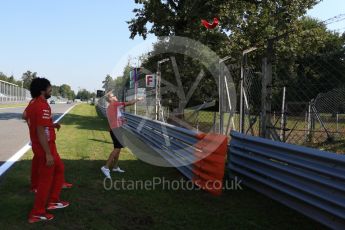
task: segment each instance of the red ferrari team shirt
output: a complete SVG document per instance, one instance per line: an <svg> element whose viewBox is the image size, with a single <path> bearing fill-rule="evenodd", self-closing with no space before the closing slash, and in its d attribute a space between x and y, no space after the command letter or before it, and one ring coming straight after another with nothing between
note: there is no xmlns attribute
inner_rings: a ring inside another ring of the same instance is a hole
<svg viewBox="0 0 345 230"><path fill-rule="evenodd" d="M34 99L33 99L25 110L26 117L30 132L30 138L32 143L39 143L39 141L37 133L37 128L38 126L42 126L45 128L45 132L48 142L53 142L56 140L56 136L53 122L52 117L51 109L46 99L39 97Z"/></svg>
<svg viewBox="0 0 345 230"><path fill-rule="evenodd" d="M110 103L107 109L107 115L109 123L111 129L114 129L120 127L124 124L125 119L123 118L121 110L124 108L125 104L124 102L113 102L111 103Z"/></svg>

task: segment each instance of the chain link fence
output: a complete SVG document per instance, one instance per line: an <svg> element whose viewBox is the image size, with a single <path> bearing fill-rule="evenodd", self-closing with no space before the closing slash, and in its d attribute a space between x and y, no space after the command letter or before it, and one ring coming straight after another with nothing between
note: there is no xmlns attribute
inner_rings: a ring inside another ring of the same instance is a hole
<svg viewBox="0 0 345 230"><path fill-rule="evenodd" d="M280 68L278 59L282 57L275 57L272 63L272 82L265 86L263 58L256 55L254 59L247 57L242 60L238 58L234 58L226 64L233 81L233 88L236 92L236 96L228 96L225 90L219 91L217 79L203 69L192 72L185 71L182 65L179 69L180 73L176 74L176 64L174 58L170 58L171 65L166 64L161 73L162 78L161 99L161 110L157 109L156 93L155 88L146 88L145 74L138 76L137 88L125 81L122 86L114 88L114 92L121 101L129 101L142 96L144 100L135 105L126 108L127 112L166 122L178 126L204 132L219 132L223 124L223 133L229 134L231 130L242 131L246 134L256 136L263 136L263 129L269 134L264 137L279 141L293 144L319 147L325 143L343 142L345 134L345 72L337 68L335 64L320 56L316 61L303 68L300 63L295 70L287 70ZM222 118L220 112L219 97L221 93L225 97L223 101L236 101L234 109L226 108ZM184 75L184 79L178 79L180 75Z"/></svg>
<svg viewBox="0 0 345 230"><path fill-rule="evenodd" d="M273 62L273 76L272 85L269 86L271 93L267 99L270 103L270 108L266 111L271 121L266 125L271 139L294 144L312 146L320 146L326 143L343 142L345 135L345 72L335 68L335 64L319 58L316 62L308 66L308 68L296 73L280 70ZM263 92L268 90L262 86L263 73L260 67L249 66L245 66L244 71L244 92L245 106L244 113L245 119L244 126L245 133L256 136L260 136L263 107Z"/></svg>

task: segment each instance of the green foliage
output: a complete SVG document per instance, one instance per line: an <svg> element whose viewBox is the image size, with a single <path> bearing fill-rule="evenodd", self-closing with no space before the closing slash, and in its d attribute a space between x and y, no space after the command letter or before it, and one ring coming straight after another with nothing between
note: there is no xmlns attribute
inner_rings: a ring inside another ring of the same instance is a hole
<svg viewBox="0 0 345 230"><path fill-rule="evenodd" d="M75 94L73 90L70 88L72 87L66 84L64 84L59 87L59 94L64 98L69 98L67 99L71 100L75 98Z"/></svg>
<svg viewBox="0 0 345 230"><path fill-rule="evenodd" d="M23 83L23 87L26 89L29 89L30 87L30 83L31 85L32 80L38 77L37 74L37 72L34 72L28 71L24 73L23 72L22 79Z"/></svg>
<svg viewBox="0 0 345 230"><path fill-rule="evenodd" d="M135 0L139 7L133 10L135 17L128 22L131 35L130 37L141 36L145 39L149 33L158 36L184 36L198 40L210 46L221 55L227 52L235 53L256 45L263 45L266 40L283 34L295 28L298 21L299 17L305 15L306 11L319 2L319 0L255 0L200 0L196 1L180 0L163 1L159 0L145 1L141 1ZM211 20L217 16L220 20L219 28L212 30L206 30L200 23L201 19Z"/></svg>
<svg viewBox="0 0 345 230"><path fill-rule="evenodd" d="M53 91L52 95L55 96L57 96L71 100L75 99L76 96L74 91L70 88L72 87L66 84L64 84L60 86L53 85L52 87Z"/></svg>
<svg viewBox="0 0 345 230"><path fill-rule="evenodd" d="M37 72L34 72L28 71L22 74L22 80L16 80L13 76L7 77L4 73L0 72L0 80L6 81L17 85L21 87L23 83L23 88L29 90L32 80L38 77ZM60 86L52 85L52 91L53 89L52 95L55 96L66 98L70 100L72 100L76 98L75 92L70 88L72 87L66 84L64 84Z"/></svg>
<svg viewBox="0 0 345 230"><path fill-rule="evenodd" d="M163 0L141 1L136 0L138 7L133 10L135 16L128 23L132 38L140 36L145 39L149 33L158 36L168 36L175 35L188 37L201 42L213 50L221 57L232 55L234 64L240 63L243 50L256 46L259 49L252 53L249 58L250 68L260 70L263 57L267 56L267 47L268 41L272 41L274 45L273 50L270 54L273 58L273 72L274 84L281 87L285 85L289 86L289 95L298 95L298 101L309 101L320 92L326 92L345 82L345 56L344 52L345 36L328 30L325 24L313 18L304 17L307 11L321 1L317 0L205 0L194 1L182 0L161 1ZM182 56L174 54L180 67L182 83L186 90L191 86L201 68L200 64ZM211 91L217 91L210 76L206 73L205 80L198 89L190 104L197 104L208 99L202 96ZM170 56L166 55L148 56L143 63L144 67L152 71L156 70L157 61ZM200 20L205 19L211 21L215 16L220 19L220 26L213 30L207 30L201 25ZM174 82L175 75L172 69L168 67L163 67L162 74L167 81ZM165 46L164 41L159 40L151 54L161 46ZM235 83L239 80L239 74L238 71L233 76ZM304 92L306 88L316 92L308 95ZM280 90L273 91L273 96L283 94ZM175 98L169 94L169 98Z"/></svg>
<svg viewBox="0 0 345 230"><path fill-rule="evenodd" d="M0 80L12 83L13 84L17 84L15 85L21 86L22 82L21 84L21 81L17 81L14 77L15 76L12 76L8 77L8 76L1 72L0 73Z"/></svg>
<svg viewBox="0 0 345 230"><path fill-rule="evenodd" d="M129 77L131 69L131 67L128 63L124 69L123 76L120 76L113 78L109 75L108 74L103 82L102 80L103 86L102 88L107 92L111 90L120 100L124 100L123 96L125 87L129 87Z"/></svg>
<svg viewBox="0 0 345 230"><path fill-rule="evenodd" d="M79 90L76 96L76 99L81 99L79 100L85 101L89 100L96 96L95 93L92 93L85 89L80 89L82 90Z"/></svg>
<svg viewBox="0 0 345 230"><path fill-rule="evenodd" d="M327 92L344 84L345 80L345 51L344 47L345 41L345 37L333 32L329 31L324 24L315 19L305 17L298 21L296 31L292 33L285 39L280 40L276 45L276 56L274 62L275 71L274 72L275 85L285 85L289 87L289 93L288 97L298 95L299 101L309 101L314 98L318 93ZM316 93L310 92L305 93L306 89Z"/></svg>
<svg viewBox="0 0 345 230"><path fill-rule="evenodd" d="M114 88L114 79L109 75L107 75L105 79L102 83L103 83L103 87L101 88L105 89L106 92L113 88Z"/></svg>

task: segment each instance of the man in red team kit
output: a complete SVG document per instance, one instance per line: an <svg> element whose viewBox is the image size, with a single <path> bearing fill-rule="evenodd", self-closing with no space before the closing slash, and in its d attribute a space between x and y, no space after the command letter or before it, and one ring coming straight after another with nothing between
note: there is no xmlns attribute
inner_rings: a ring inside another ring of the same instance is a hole
<svg viewBox="0 0 345 230"><path fill-rule="evenodd" d="M60 200L60 194L64 181L64 166L58 154L55 142L56 136L54 128L59 128L53 124L51 109L47 101L47 99L51 97L52 89L50 82L44 78L35 78L30 85L30 92L33 99L26 109L25 115L30 131L30 137L32 144L32 149L36 158L33 171L37 170L38 174L37 183L37 192L35 196L34 206L29 215L29 223L52 220L54 216L46 212L46 210L52 210L64 208L70 205L68 202Z"/></svg>
<svg viewBox="0 0 345 230"><path fill-rule="evenodd" d="M32 160L31 173L31 184L30 191L36 193L37 193L38 181L39 175L39 171L37 166L38 162L38 156L37 158L35 154ZM69 189L73 187L74 186L70 183L64 182L62 188L65 189ZM32 106L28 106L25 110L23 114L22 118L27 121L27 110ZM61 125L57 123L54 123L54 128L58 130L59 131L61 127ZM29 103L29 105L36 100L32 99Z"/></svg>

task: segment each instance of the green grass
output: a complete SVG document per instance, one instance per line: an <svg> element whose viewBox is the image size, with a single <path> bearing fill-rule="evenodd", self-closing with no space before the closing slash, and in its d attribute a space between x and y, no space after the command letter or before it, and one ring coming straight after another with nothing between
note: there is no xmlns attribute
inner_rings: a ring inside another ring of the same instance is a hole
<svg viewBox="0 0 345 230"><path fill-rule="evenodd" d="M0 104L0 108L10 108L23 107L27 106L28 103L18 103L16 104Z"/></svg>
<svg viewBox="0 0 345 230"><path fill-rule="evenodd" d="M339 154L345 154L345 138L342 138L342 139L334 141L322 143L323 144L316 144L310 146L316 148L317 148L321 150L332 152Z"/></svg>
<svg viewBox="0 0 345 230"><path fill-rule="evenodd" d="M63 191L62 198L71 202L71 206L64 210L56 211L56 219L49 223L27 224L27 215L32 206L34 195L29 192L29 179L31 152L27 153L0 181L0 225L2 229L162 229L166 230L171 229L292 229L322 229L319 224L276 202L247 188L241 191L227 191L219 197L215 197L203 191L170 191L159 189L152 191L139 190L129 191L106 191L103 187L103 178L100 169L112 148L107 130L106 120L98 116L95 108L89 105L84 104L76 107L63 120L63 126L58 135L57 143L60 154L65 163L67 180L75 185L73 189ZM121 175L116 175L114 179L139 180L151 179L158 176L170 180L181 179L179 172L172 168L159 168L140 161L126 148L122 153L119 165L128 172Z"/></svg>
<svg viewBox="0 0 345 230"><path fill-rule="evenodd" d="M345 115L343 114L339 115L339 123L336 122L336 118L331 116L331 114L320 114L322 120L325 126L334 138L334 142L327 142L327 135L324 129L318 121L316 120L311 143L306 142L308 126L303 116L298 117L296 116L288 116L287 121L286 128L290 129L290 131L286 131L287 142L292 144L309 146L338 153L345 154L345 139L343 138L345 131ZM195 128L198 123L199 130L206 132L211 130L213 126L214 113L209 111L200 111L197 120L196 116L192 116L193 111L189 110L185 110L185 115L184 120ZM250 123L247 116L244 122L245 131L250 135L259 136L260 117L257 117L256 122L250 130ZM275 125L277 134L280 135L280 114L272 115L272 124ZM237 131L239 128L239 122L240 118L238 114L234 114L233 121ZM224 130L226 130L229 118L229 114L224 114ZM217 113L217 121L219 118L219 114ZM256 116L252 116L253 119ZM292 133L290 134L291 129Z"/></svg>

